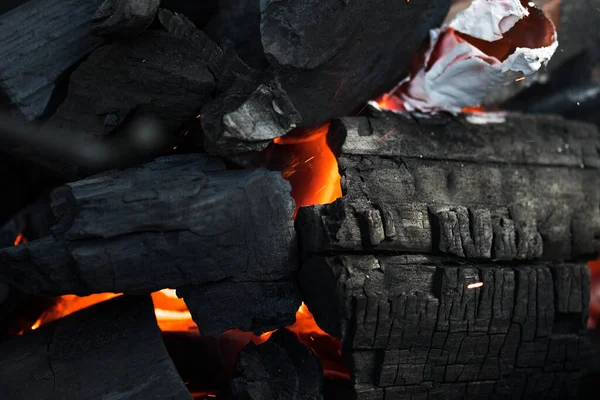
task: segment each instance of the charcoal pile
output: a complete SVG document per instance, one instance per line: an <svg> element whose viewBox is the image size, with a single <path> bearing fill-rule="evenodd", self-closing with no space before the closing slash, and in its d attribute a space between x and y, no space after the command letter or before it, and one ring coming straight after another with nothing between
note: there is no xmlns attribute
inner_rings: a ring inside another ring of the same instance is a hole
<svg viewBox="0 0 600 400"><path fill-rule="evenodd" d="M481 1L421 0L417 1L279 0L9 0L0 9L0 181L5 194L0 200L0 399L181 399L264 400L529 398L570 399L593 391L589 385L600 372L600 351L589 325L600 323L599 282L586 263L598 257L600 229L600 120L596 116L599 38L585 29L600 19L572 0L529 2L514 0ZM491 12L492 33L468 23L471 9ZM522 34L518 46L510 42L515 33ZM494 44L489 35L507 36Z"/></svg>

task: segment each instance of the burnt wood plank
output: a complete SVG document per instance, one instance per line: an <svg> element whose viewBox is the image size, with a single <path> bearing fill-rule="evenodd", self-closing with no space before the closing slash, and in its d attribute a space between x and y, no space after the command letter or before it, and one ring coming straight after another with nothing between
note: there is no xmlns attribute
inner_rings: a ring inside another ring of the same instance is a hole
<svg viewBox="0 0 600 400"><path fill-rule="evenodd" d="M548 260L593 259L597 251L597 235L600 230L600 181L598 148L600 135L594 126L550 116L508 116L507 123L479 125L463 120L440 118L415 120L407 117L383 113L370 118L344 118L330 129L347 134L339 161L344 197L330 205L301 208L296 223L303 246L310 252L343 251L442 253L469 259L526 260L543 259Z"/></svg>
<svg viewBox="0 0 600 400"><path fill-rule="evenodd" d="M114 399L188 399L192 398L178 374L166 350L154 315L152 303L149 297L121 297L86 309L0 344L0 397L4 399L88 399L93 398Z"/></svg>
<svg viewBox="0 0 600 400"><path fill-rule="evenodd" d="M437 398L445 393L448 398L476 398L474 393L467 395L467 390L481 391L482 398L493 398L494 389L507 396L547 396L551 398L575 398L577 383L588 368L590 344L584 334L588 315L589 272L585 264L529 264L501 265L478 263L452 265L442 258L418 256L347 256L313 257L304 261L300 276L304 299L320 327L343 340L358 398L380 398L382 391L388 396L409 396L419 393ZM564 385L565 380L571 380L572 384ZM477 385L491 385L483 389Z"/></svg>
<svg viewBox="0 0 600 400"><path fill-rule="evenodd" d="M29 119L41 117L53 93L56 79L82 58L101 44L103 39L92 36L90 29L90 22L95 11L103 0L30 0L0 16L0 36L4 42L0 50L0 88L18 108L23 115Z"/></svg>

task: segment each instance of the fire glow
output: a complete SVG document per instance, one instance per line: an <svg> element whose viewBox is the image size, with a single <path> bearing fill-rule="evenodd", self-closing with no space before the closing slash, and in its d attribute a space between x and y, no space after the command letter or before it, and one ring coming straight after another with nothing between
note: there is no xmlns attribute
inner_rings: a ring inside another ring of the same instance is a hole
<svg viewBox="0 0 600 400"><path fill-rule="evenodd" d="M280 170L283 177L290 182L292 189L291 193L296 203L295 215L300 206L331 203L342 195L337 160L327 142L329 123L315 129L303 131L296 130L285 136L274 141L265 154L270 160L270 168ZM307 306L303 302L296 314L296 322L287 328L296 333L300 341L313 350L323 363L325 376L348 379L349 375L341 359L341 341L330 336L318 327ZM177 297L175 290L165 289L152 294L156 318L161 331L166 332L198 331L183 300ZM121 295L116 293L103 293L82 297L71 295L61 296L55 305L43 313L30 328L32 330L85 308ZM251 341L257 344L266 342L273 332L267 332L259 336L237 330L225 332L243 344ZM24 236L19 235L14 244L18 245L25 242Z"/></svg>

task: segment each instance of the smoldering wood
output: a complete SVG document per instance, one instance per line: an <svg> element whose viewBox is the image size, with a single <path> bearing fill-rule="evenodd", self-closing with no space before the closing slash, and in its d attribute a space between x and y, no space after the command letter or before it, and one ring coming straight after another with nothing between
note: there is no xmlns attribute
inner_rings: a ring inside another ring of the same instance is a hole
<svg viewBox="0 0 600 400"><path fill-rule="evenodd" d="M89 22L102 0L30 0L0 16L0 35L5 43L0 50L0 89L17 106L19 111L28 119L35 119L43 114L50 100L58 78L77 62L101 44L102 40L91 34Z"/></svg>
<svg viewBox="0 0 600 400"><path fill-rule="evenodd" d="M0 397L7 399L25 398L48 399L72 399L95 398L111 399L132 398L157 399L188 399L192 398L178 374L162 341L149 297L134 298L123 297L99 304L0 344L2 367L0 371Z"/></svg>
<svg viewBox="0 0 600 400"><path fill-rule="evenodd" d="M584 334L587 322L589 299L589 272L585 263L564 263L498 265L487 263L451 264L442 257L411 255L403 256L341 255L333 257L315 256L303 262L300 279L305 301L321 329L342 338L358 399L381 399L388 396L428 395L434 398L449 398L470 397L472 389L487 397L493 394L513 397L545 395L549 398L576 398L577 382L588 369L589 342ZM473 288L467 285L482 284Z"/></svg>
<svg viewBox="0 0 600 400"><path fill-rule="evenodd" d="M187 285L195 285L184 292L185 299L195 317L207 312L206 304L220 304L223 315L212 313L208 319L195 319L204 335L217 334L227 329L270 330L292 321L301 302L292 277L297 268L295 234L291 217L294 209L289 185L278 173L262 170L226 171L221 161L199 155L184 155L160 158L136 168L109 172L60 187L51 193L52 203L50 208L57 222L50 235L19 246L0 249L0 281L14 286L22 292L37 295L87 294L107 292L148 293L168 287L177 288Z"/></svg>
<svg viewBox="0 0 600 400"><path fill-rule="evenodd" d="M350 115L356 112L369 100L396 85L407 73L410 63L429 31L441 22L450 4L450 0L432 0L416 2L381 1L367 2L312 1L292 2L271 1L262 3L247 1L240 6L244 11L243 17L238 11L217 13L218 24L229 26L220 32L222 41L232 43L233 48L257 48L253 56L239 52L241 58L248 68L263 71L249 90L241 87L245 85L243 77L241 86L233 85L229 92L243 93L236 102L220 107L208 105L201 113L213 122L202 125L206 133L207 148L216 153L237 153L266 147L270 139L279 136L295 127L314 127L338 116ZM221 105L230 94L223 89L215 101ZM230 147L233 140L239 142L239 146ZM256 110L260 110L260 120L256 115Z"/></svg>
<svg viewBox="0 0 600 400"><path fill-rule="evenodd" d="M100 6L92 18L91 23L91 29L94 34L102 36L106 35L110 36L115 34L122 35L135 35L146 29L154 20L155 16L160 4L160 0L105 0Z"/></svg>
<svg viewBox="0 0 600 400"><path fill-rule="evenodd" d="M289 399L310 400L322 400L323 374L321 364L311 350L300 343L294 333L283 328L274 333L268 341L258 346L252 343L248 344L240 353L234 369L234 376L223 398L231 400L238 399L262 399L285 400Z"/></svg>
<svg viewBox="0 0 600 400"><path fill-rule="evenodd" d="M134 38L117 40L94 51L70 76L69 94L50 121L53 125L102 137L118 129L127 118L133 115L146 114L157 118L167 132L172 133L186 121L195 117L197 111L211 97L215 82L206 62L200 54L190 49L188 43L167 32L145 31Z"/></svg>
<svg viewBox="0 0 600 400"><path fill-rule="evenodd" d="M345 118L330 128L347 136L339 159L344 197L330 205L302 208L298 213L297 226L302 244L309 252L352 251L446 254L471 259L522 260L594 259L598 248L596 237L600 229L599 200L600 158L597 151L600 135L594 126L550 116L508 116L505 123L477 125L462 119L414 119L389 113L381 113L369 118Z"/></svg>

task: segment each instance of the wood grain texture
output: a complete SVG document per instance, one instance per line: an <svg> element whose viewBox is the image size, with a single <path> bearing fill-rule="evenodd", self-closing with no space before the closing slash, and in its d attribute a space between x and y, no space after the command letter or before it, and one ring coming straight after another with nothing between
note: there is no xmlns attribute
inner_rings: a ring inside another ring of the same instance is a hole
<svg viewBox="0 0 600 400"><path fill-rule="evenodd" d="M82 58L101 44L102 40L91 35L90 22L95 11L103 0L30 0L0 16L0 35L4 44L0 48L0 88L18 108L23 115L29 119L41 117L53 93L56 79Z"/></svg>
<svg viewBox="0 0 600 400"><path fill-rule="evenodd" d="M86 309L0 344L0 397L4 399L57 399L74 400L100 398L108 400L126 399L188 399L192 398L178 374L162 341L149 297L121 297Z"/></svg>

